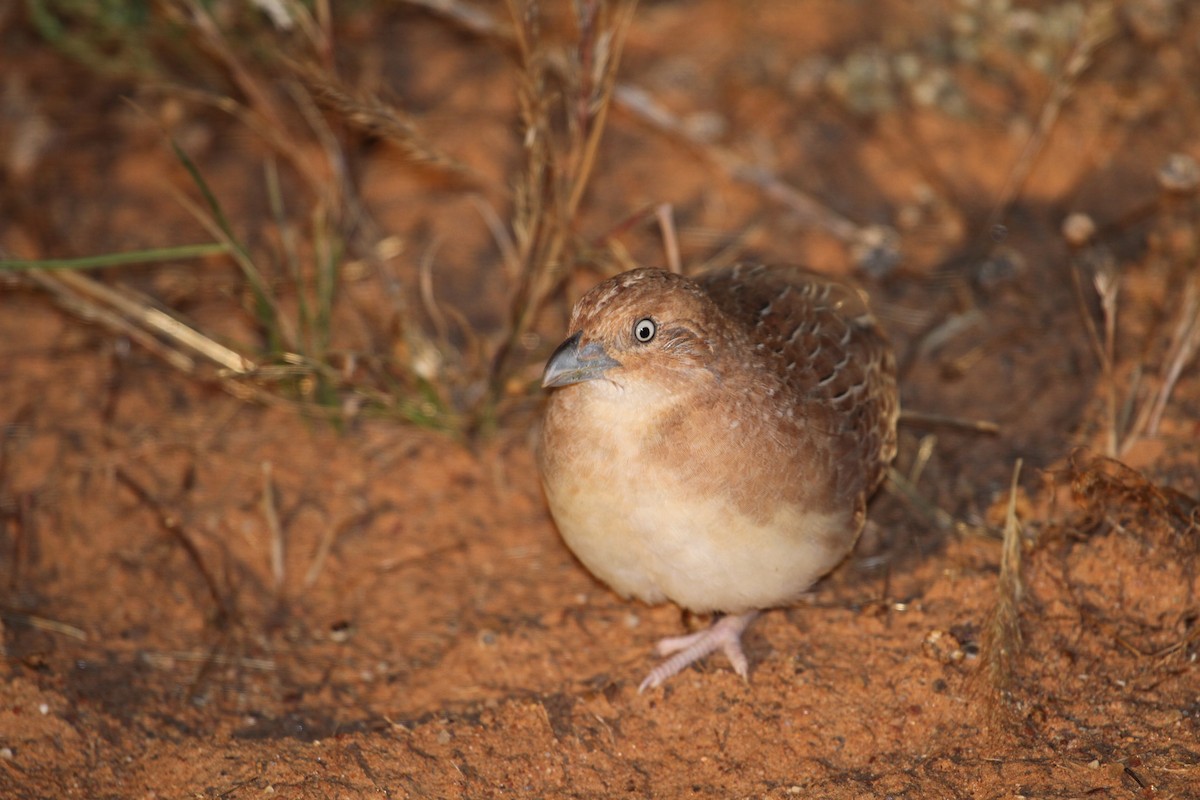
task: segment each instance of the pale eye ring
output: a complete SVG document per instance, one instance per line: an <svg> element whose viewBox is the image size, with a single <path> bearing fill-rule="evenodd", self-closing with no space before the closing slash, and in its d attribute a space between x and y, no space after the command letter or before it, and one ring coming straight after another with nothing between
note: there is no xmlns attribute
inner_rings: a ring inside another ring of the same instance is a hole
<svg viewBox="0 0 1200 800"><path fill-rule="evenodd" d="M634 338L640 343L648 343L655 338L657 331L657 326L653 319L647 317L636 322L633 329Z"/></svg>

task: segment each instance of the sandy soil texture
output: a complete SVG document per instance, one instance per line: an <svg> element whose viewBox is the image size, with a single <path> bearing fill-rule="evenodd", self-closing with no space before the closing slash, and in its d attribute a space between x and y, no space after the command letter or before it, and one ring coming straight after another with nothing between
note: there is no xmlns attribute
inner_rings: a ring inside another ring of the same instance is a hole
<svg viewBox="0 0 1200 800"><path fill-rule="evenodd" d="M642 2L631 21L589 184L568 233L573 261L511 348L495 414L478 426L463 422L482 397L478 353L503 337L520 281L505 259L532 139L524 134L520 45L504 4L346 3L336 7L324 59L363 107L294 101L319 96L319 77L270 76L264 42L290 49L303 33L277 31L244 4L211 4L234 61L193 30L147 48L153 71L106 71L36 33L33 2L0 11L0 259L71 258L219 240L189 166L198 171L297 332L325 330L328 372L305 372L302 358L234 384L208 362L190 373L163 358L167 337L119 331L71 301L58 272L0 271L0 796L11 798L357 797L1200 798L1200 269L1199 265L1200 6L1186 2L668 2ZM626 602L595 581L563 546L544 507L532 451L541 397L536 381L578 294L623 265L664 263L664 238L677 240L686 270L743 259L795 262L862 281L898 351L905 411L896 479L873 500L870 526L854 554L795 607L770 611L747 633L748 683L715 656L654 691L638 694L655 639L706 623L674 608ZM227 254L88 271L92 284L168 312L242 354L270 347L249 281ZM570 3L545 3L541 34L562 60L533 97L552 102L579 51ZM328 328L303 324L324 230L343 235ZM371 96L408 116L428 151L388 134L386 120L365 131ZM676 231L664 234L653 209L669 203ZM166 3L180 26L199 5ZM250 115L230 114L217 98L234 98Z"/></svg>

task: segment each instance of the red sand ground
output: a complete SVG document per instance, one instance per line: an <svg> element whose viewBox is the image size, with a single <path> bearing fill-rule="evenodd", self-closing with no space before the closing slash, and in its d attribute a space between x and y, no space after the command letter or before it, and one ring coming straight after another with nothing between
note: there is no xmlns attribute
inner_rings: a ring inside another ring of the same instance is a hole
<svg viewBox="0 0 1200 800"><path fill-rule="evenodd" d="M1161 427L1122 455L1139 472L1091 459L1106 447L1108 392L1153 391L1197 254L1197 196L1163 194L1155 175L1172 152L1200 156L1200 10L1185 3L1118 4L1112 35L1093 52L1005 214L999 242L988 227L1075 39L1053 37L1074 4L1036 3L1025 18L999 4L780 2L644 3L635 20L621 74L744 162L766 168L855 221L896 226L905 258L892 274L867 281L900 355L906 409L999 423L997 436L943 426L905 425L898 467L917 490L881 492L860 549L800 606L767 614L748 633L752 678L744 684L718 656L650 693L636 694L656 639L704 621L623 601L595 582L562 546L543 506L531 453L537 397L512 402L498 430L470 444L391 419L355 417L340 431L288 409L251 404L173 370L129 341L62 311L25 283L0 283L0 597L4 673L0 691L0 796L97 797L1200 797L1200 584L1197 580L1200 378L1193 360L1167 403ZM1 14L0 245L10 258L66 257L208 240L169 193L190 183L162 140L161 122L184 144L244 235L257 246L274 235L262 177L268 150L255 135L214 111L73 65L22 26L19 11ZM445 149L496 184L483 193L505 219L504 190L521 164L512 59L505 49L422 12L391 6L353 11L337 28L346 77L387 90ZM697 266L727 253L850 271L848 248L757 188L730 178L704 148L688 147L615 107L579 229L599 238L650 202L673 204L686 264ZM361 197L379 233L399 245L393 269L410 296L432 246L436 296L485 332L502 324L507 287L494 242L467 191L434 183L382 143L353 152ZM216 337L252 336L235 270L213 260L103 272L98 278L144 290ZM1016 459L1022 458L1020 648L1003 660L994 651L1001 527ZM377 279L348 271L334 342L347 351L390 351ZM1104 327L1090 275L1109 263L1121 282L1115 377L1104 376L1084 319ZM520 379L532 381L562 328L562 307L528 337ZM617 234L636 262L661 262L659 231L644 224ZM1091 249L1071 250L1058 228L1076 210L1100 224ZM583 271L571 293L599 279Z"/></svg>

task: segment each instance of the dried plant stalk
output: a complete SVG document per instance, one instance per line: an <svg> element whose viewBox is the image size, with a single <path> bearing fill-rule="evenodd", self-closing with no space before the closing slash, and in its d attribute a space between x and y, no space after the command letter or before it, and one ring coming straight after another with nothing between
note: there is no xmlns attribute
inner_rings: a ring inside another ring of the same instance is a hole
<svg viewBox="0 0 1200 800"><path fill-rule="evenodd" d="M1188 279L1176 324L1172 331L1170 342L1161 375L1159 389L1152 404L1147 405L1144 426L1145 434L1151 436L1157 433L1166 405L1183 370L1193 359L1200 348L1200 276L1193 271ZM1132 433L1140 433L1143 423L1141 419Z"/></svg>
<svg viewBox="0 0 1200 800"><path fill-rule="evenodd" d="M419 7L437 14L459 26L465 30L476 35L487 36L510 42L514 40L515 33L512 27L494 18L487 12L459 0L403 0L409 4Z"/></svg>
<svg viewBox="0 0 1200 800"><path fill-rule="evenodd" d="M526 167L514 191L513 230L519 273L510 297L507 324L493 353L488 378L487 412L499 397L508 376L513 352L553 290L574 236L573 228L595 161L611 101L621 52L633 18L637 0L623 0L608 19L604 2L592 0L578 4L579 42L565 68L555 68L564 60L556 58L540 35L536 4L508 0L521 74L518 95L526 152ZM565 135L555 122L565 116L567 123Z"/></svg>
<svg viewBox="0 0 1200 800"><path fill-rule="evenodd" d="M396 146L412 163L476 185L486 184L485 179L465 164L437 148L421 130L416 120L393 106L382 102L376 95L350 90L327 69L292 61L288 65L304 83L316 104L334 114L352 128L366 135L382 138Z"/></svg>
<svg viewBox="0 0 1200 800"><path fill-rule="evenodd" d="M772 199L787 207L805 223L825 231L844 242L852 242L862 237L862 230L858 224L832 210L810 195L791 185L778 176L765 169L749 163L732 151L699 139L692 134L682 120L660 103L647 91L637 86L622 84L615 88L614 100L643 122L669 136L680 138L734 179L755 186Z"/></svg>
<svg viewBox="0 0 1200 800"><path fill-rule="evenodd" d="M1064 105L1071 95L1079 79L1092 64L1096 51L1116 35L1119 29L1114 6L1112 2L1097 2L1088 8L1078 37L1041 110L1036 128L1022 150L1007 179L986 225L986 229L991 230L1001 221L1026 182L1056 123Z"/></svg>
<svg viewBox="0 0 1200 800"><path fill-rule="evenodd" d="M1006 691L1012 679L1015 660L1022 646L1022 636L1020 628L1019 607L1023 592L1020 574L1022 527L1016 513L1016 505L1022 460L1018 459L1014 466L1006 515L997 588L997 601L984 634L984 652L991 685L998 691Z"/></svg>
<svg viewBox="0 0 1200 800"><path fill-rule="evenodd" d="M143 299L135 297L81 274L70 272L51 273L39 270L32 270L27 273L30 280L51 293L76 313L130 337L184 373L195 373L195 364L185 351L190 351L235 374L243 374L255 369L255 364L244 356L218 343ZM154 337L161 336L177 347L171 349Z"/></svg>

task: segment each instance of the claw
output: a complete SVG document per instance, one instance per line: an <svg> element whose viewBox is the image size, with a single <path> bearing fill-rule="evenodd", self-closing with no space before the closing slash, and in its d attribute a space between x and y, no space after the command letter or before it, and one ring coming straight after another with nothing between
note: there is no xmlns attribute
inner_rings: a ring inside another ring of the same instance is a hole
<svg viewBox="0 0 1200 800"><path fill-rule="evenodd" d="M705 630L684 636L664 638L655 646L659 656L669 657L653 669L639 686L638 693L659 686L691 664L718 650L724 653L738 676L748 680L748 661L741 648L740 637L760 612L756 610L738 615L729 615L722 617Z"/></svg>

